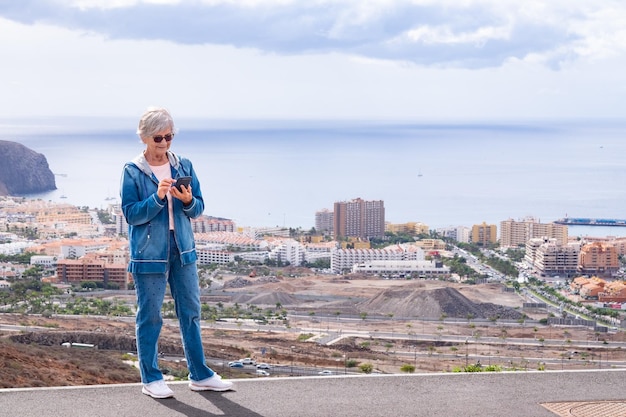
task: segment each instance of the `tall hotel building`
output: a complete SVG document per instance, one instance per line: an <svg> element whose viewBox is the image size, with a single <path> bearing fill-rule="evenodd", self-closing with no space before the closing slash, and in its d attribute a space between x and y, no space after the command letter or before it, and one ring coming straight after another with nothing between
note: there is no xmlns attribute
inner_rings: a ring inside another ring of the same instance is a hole
<svg viewBox="0 0 626 417"><path fill-rule="evenodd" d="M350 201L339 202L335 202L333 216L335 238L344 237L355 237L364 239L373 238L380 238L384 237L385 227L385 214L384 203L382 200L372 201L365 201L358 198Z"/></svg>
<svg viewBox="0 0 626 417"><path fill-rule="evenodd" d="M528 241L533 238L554 238L560 245L566 245L568 241L568 226L552 223L542 224L530 216L522 220L516 221L509 219L500 223L500 246L510 248L525 246Z"/></svg>
<svg viewBox="0 0 626 417"><path fill-rule="evenodd" d="M494 224L489 225L484 222L479 225L472 225L471 238L472 243L479 244L485 246L489 244L495 244L497 241L497 228Z"/></svg>
<svg viewBox="0 0 626 417"><path fill-rule="evenodd" d="M333 234L333 212L327 209L323 209L315 213L315 228L318 233L327 234Z"/></svg>

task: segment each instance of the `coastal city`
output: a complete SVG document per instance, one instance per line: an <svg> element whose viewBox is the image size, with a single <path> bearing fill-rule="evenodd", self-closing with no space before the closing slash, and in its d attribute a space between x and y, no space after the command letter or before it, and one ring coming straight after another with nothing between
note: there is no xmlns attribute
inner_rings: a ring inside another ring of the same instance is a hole
<svg viewBox="0 0 626 417"><path fill-rule="evenodd" d="M232 220L202 215L192 221L201 272L212 271L206 285L217 285L214 278L219 267L245 266L245 274L255 278L264 267L309 268L318 275L360 276L388 279L408 279L437 280L469 284L500 282L518 286L534 278L559 288L573 287L572 301L611 311L610 325L620 325L622 304L626 305L626 287L623 281L622 260L626 251L626 238L569 238L567 225L555 223L540 223L532 218L503 220L499 226L487 223L433 230L423 223L392 224L384 220L384 201L367 201L357 198L349 201L335 202L334 208L315 211L315 227L307 231L283 227L261 228L239 228ZM128 257L127 225L118 204L111 204L104 211L55 202L3 196L0 202L1 239L0 252L4 260L0 265L0 288L10 289L12 283L33 275L50 284L69 291L82 289L133 290L132 275L127 271ZM462 248L477 250L482 259L502 259L506 268L491 268L478 261L477 254ZM27 253L26 262L20 263L7 260Z"/></svg>
<svg viewBox="0 0 626 417"><path fill-rule="evenodd" d="M227 265L239 261L260 265L321 266L320 270L335 274L361 273L384 277L448 278L460 281L469 278L452 271L440 259L451 256L447 242L476 245L482 248L497 249L503 254L508 250L523 250L524 255L518 264L518 275L508 277L515 280L534 275L548 281L565 281L581 276L594 278L595 285L589 296L606 302L619 303L626 300L626 291L617 284L615 278L622 277L621 260L626 253L626 238L606 237L569 238L567 224L541 223L530 217L518 220L506 219L498 225L486 223L429 230L428 225L418 222L394 224L385 221L384 201L367 201L358 198L348 201L336 202L333 209L315 211L315 227L307 231L285 227L238 227L232 220L204 215L191 221L196 239L199 265ZM9 280L20 278L27 267L38 266L45 280L61 285L80 285L85 282L97 283L101 288L128 289L133 277L126 271L128 260L127 226L118 204L109 204L108 209L92 209L68 204L14 197L0 197L1 255L16 255L26 252L32 255L28 265L0 264L2 274L0 286L9 286ZM391 241L390 237L405 237L404 241Z"/></svg>
<svg viewBox="0 0 626 417"><path fill-rule="evenodd" d="M204 216L191 220L197 247L204 327L212 336L206 350L210 360L231 378L347 373L377 373L573 369L626 366L622 305L626 306L622 259L626 248L626 238L569 238L567 224L540 223L531 218L432 230L422 222L386 223L384 201L355 198L315 212L315 225L312 229L239 227L230 219ZM6 196L0 198L0 292L2 313L0 327L10 334L31 328L52 327L43 340L41 331L20 337L23 343L51 343L71 347L97 347L102 351L133 351L134 283L128 271L127 225L116 202L112 201L106 209L94 209L56 202ZM176 325L166 323L163 360L176 368L182 353L176 341ZM175 319L170 300L163 305L164 319ZM40 285L56 289L51 294Z"/></svg>

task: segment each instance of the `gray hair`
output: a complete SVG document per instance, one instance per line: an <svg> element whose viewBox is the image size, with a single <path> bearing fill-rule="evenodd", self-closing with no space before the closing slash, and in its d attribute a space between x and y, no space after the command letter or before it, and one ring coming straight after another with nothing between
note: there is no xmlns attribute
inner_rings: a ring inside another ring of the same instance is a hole
<svg viewBox="0 0 626 417"><path fill-rule="evenodd" d="M136 133L142 138L150 137L161 131L168 129L171 129L172 133L176 133L173 118L167 109L159 107L149 107L144 113L141 118Z"/></svg>

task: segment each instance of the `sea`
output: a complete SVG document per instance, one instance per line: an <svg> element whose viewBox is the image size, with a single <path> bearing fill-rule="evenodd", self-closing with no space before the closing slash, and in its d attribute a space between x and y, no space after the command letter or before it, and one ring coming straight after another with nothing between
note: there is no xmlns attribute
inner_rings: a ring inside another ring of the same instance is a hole
<svg viewBox="0 0 626 417"><path fill-rule="evenodd" d="M470 122L292 120L278 121L181 119L176 121L178 132L172 143L171 150L191 159L200 181L208 215L232 219L241 227L287 227L307 230L315 226L315 212L325 208L332 211L334 202L358 199L384 201L386 221L394 223L423 222L431 229L488 223L498 225L502 220L532 217L541 222L551 222L564 217L581 217L626 219L626 122L613 120ZM135 133L137 120L95 118L49 118L33 120L0 120L0 140L16 141L45 156L56 180L57 190L26 197L62 202L94 208L104 208L119 201L119 185L123 164L145 149ZM626 227L569 226L570 236L626 236Z"/></svg>

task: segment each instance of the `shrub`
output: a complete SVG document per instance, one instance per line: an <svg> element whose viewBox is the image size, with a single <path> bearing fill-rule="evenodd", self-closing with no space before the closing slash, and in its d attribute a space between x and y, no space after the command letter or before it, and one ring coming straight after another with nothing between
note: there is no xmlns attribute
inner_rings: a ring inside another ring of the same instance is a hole
<svg viewBox="0 0 626 417"><path fill-rule="evenodd" d="M312 333L308 333L304 334L300 334L297 339L299 341L305 341L309 339L314 336Z"/></svg>
<svg viewBox="0 0 626 417"><path fill-rule="evenodd" d="M410 364L403 364L400 369L403 372L407 373L411 373L415 372L415 366Z"/></svg>
<svg viewBox="0 0 626 417"><path fill-rule="evenodd" d="M348 359L346 362L346 367L349 368L356 367L358 365L358 361L354 359Z"/></svg>
<svg viewBox="0 0 626 417"><path fill-rule="evenodd" d="M373 365L370 363L364 363L359 366L359 368L363 373L368 374L372 373L373 369Z"/></svg>

